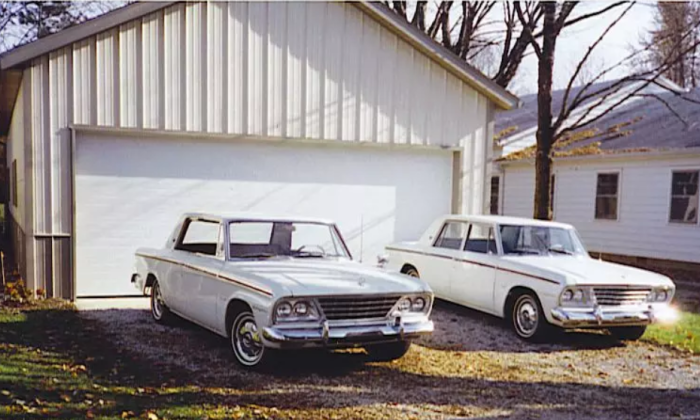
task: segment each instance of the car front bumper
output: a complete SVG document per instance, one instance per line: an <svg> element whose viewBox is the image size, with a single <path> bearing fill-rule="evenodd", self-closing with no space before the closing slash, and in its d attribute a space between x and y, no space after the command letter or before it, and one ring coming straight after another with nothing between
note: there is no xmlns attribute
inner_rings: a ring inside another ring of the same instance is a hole
<svg viewBox="0 0 700 420"><path fill-rule="evenodd" d="M564 308L560 307L552 309L551 314L555 324L565 328L602 328L618 326L639 326L648 325L655 322L660 321L672 320L676 315L675 311L668 305L646 305L634 307L604 307L598 306L591 308Z"/></svg>
<svg viewBox="0 0 700 420"><path fill-rule="evenodd" d="M334 324L327 321L318 326L312 327L277 326L266 327L262 329L262 335L265 346L273 348L317 348L322 347L333 348L354 347L368 344L415 339L423 335L431 334L434 329L433 322L425 318L413 322L389 321L373 323L359 323L352 325Z"/></svg>

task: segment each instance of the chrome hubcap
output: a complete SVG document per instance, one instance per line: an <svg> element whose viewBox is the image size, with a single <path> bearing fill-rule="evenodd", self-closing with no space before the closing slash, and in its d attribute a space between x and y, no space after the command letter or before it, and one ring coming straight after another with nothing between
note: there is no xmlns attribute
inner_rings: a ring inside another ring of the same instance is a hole
<svg viewBox="0 0 700 420"><path fill-rule="evenodd" d="M163 302L159 287L157 283L153 287L153 301L152 308L153 314L156 319L160 319L162 315L163 309Z"/></svg>
<svg viewBox="0 0 700 420"><path fill-rule="evenodd" d="M254 365L261 359L264 349L260 337L257 326L251 314L242 314L237 319L233 327L232 340L235 353L240 362L246 365Z"/></svg>
<svg viewBox="0 0 700 420"><path fill-rule="evenodd" d="M514 314L516 327L519 333L524 336L531 336L536 330L538 323L538 312L537 305L530 296L523 296L517 300L516 309Z"/></svg>

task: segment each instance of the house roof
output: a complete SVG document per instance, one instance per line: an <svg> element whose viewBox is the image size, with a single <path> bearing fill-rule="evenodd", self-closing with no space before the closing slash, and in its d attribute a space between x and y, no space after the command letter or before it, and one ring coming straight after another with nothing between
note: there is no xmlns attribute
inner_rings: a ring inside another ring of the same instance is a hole
<svg viewBox="0 0 700 420"><path fill-rule="evenodd" d="M6 135L8 129L21 74L21 68L34 59L50 52L70 45L74 43L169 6L177 2L139 2L115 10L80 24L14 49L0 55L0 90L3 94L0 98L0 137ZM493 101L499 109L511 109L519 106L519 98L495 83L477 69L462 60L421 31L411 25L385 5L367 1L352 4L376 20L376 21L434 60L463 81Z"/></svg>
<svg viewBox="0 0 700 420"><path fill-rule="evenodd" d="M649 85L641 90L639 96L635 96L599 120L573 133L555 147L555 157L576 154L612 154L666 150L686 150L695 152L700 146L700 88L685 92L672 85L664 87ZM526 149L533 147L535 142L534 133L537 123L536 112L536 95L529 95L522 98L523 108L497 115L496 133L507 133L499 142L504 148L504 156L510 155L510 159L530 157ZM560 108L563 98L563 90L553 91L553 108L555 115ZM594 89L613 82L595 84ZM519 143L519 148L511 147ZM517 141L519 136L525 140ZM530 135L524 135L529 129Z"/></svg>

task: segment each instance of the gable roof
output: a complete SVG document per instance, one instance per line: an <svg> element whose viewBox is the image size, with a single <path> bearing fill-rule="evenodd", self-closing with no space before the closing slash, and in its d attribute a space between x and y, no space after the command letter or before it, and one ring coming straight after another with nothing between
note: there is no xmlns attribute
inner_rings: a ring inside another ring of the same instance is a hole
<svg viewBox="0 0 700 420"><path fill-rule="evenodd" d="M640 152L656 150L685 149L700 148L700 88L685 92L664 79L665 88L653 85L645 86L638 96L633 97L601 119L571 134L570 141L562 141L554 152L564 155L569 154L606 154L628 152ZM537 110L536 95L523 96L523 108L497 115L496 132L505 134L497 141L503 148L504 156L533 147L536 142L535 133L537 122ZM553 91L553 109L556 114L562 105L564 90ZM638 88L643 81L633 81L624 88L628 91ZM615 82L614 80L593 85L593 89L597 89ZM529 157L528 153L518 153L519 157ZM581 153L574 153L578 149Z"/></svg>
<svg viewBox="0 0 700 420"><path fill-rule="evenodd" d="M21 80L21 68L34 59L50 52L70 45L84 39L165 8L177 2L139 2L117 9L95 18L4 53L0 57L0 91L11 93L0 98L0 137L6 134L9 124L19 84L18 76ZM385 5L367 1L362 1L352 4L383 26L432 59L461 80L491 100L499 109L511 109L519 106L519 98L495 83L474 67L465 62L421 31L411 25Z"/></svg>

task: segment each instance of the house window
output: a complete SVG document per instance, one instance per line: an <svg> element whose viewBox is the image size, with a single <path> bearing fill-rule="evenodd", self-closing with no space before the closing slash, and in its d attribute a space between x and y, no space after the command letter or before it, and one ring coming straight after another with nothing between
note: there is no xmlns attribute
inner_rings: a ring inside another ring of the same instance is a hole
<svg viewBox="0 0 700 420"><path fill-rule="evenodd" d="M691 223L697 223L698 217L698 171L676 171L672 173L670 222Z"/></svg>
<svg viewBox="0 0 700 420"><path fill-rule="evenodd" d="M595 219L617 220L618 216L619 173L602 173L597 176L596 198L595 207Z"/></svg>
<svg viewBox="0 0 700 420"><path fill-rule="evenodd" d="M499 215L499 197L500 181L500 177L496 176L491 177L490 194L490 214L495 215Z"/></svg>
<svg viewBox="0 0 700 420"><path fill-rule="evenodd" d="M16 159L12 161L11 170L11 190L12 204L14 207L18 207L17 176L17 163Z"/></svg>

